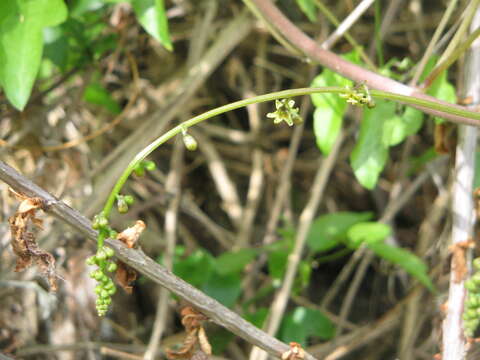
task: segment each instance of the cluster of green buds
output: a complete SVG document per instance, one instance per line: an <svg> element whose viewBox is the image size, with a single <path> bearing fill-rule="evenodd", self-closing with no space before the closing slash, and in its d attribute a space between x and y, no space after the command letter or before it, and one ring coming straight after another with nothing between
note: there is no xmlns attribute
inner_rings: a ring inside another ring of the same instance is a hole
<svg viewBox="0 0 480 360"><path fill-rule="evenodd" d="M273 118L274 125L282 122L286 122L289 126L293 126L295 124L301 124L303 121L299 113L299 108L294 108L295 102L293 99L283 99L277 100L275 102L276 111L267 114L266 117Z"/></svg>
<svg viewBox="0 0 480 360"><path fill-rule="evenodd" d="M156 165L153 161L147 160L142 160L136 165L133 171L137 176L142 177L145 175L145 171L152 171L156 169Z"/></svg>
<svg viewBox="0 0 480 360"><path fill-rule="evenodd" d="M366 105L369 109L375 107L375 103L373 99L370 94L368 87L364 83L360 83L353 87L346 86L346 92L339 94L339 96L346 99L347 103L354 105L362 106Z"/></svg>
<svg viewBox="0 0 480 360"><path fill-rule="evenodd" d="M196 140L192 135L188 134L186 129L182 129L182 138L185 146L187 150L191 151L195 151L197 149L198 145L197 141Z"/></svg>
<svg viewBox="0 0 480 360"><path fill-rule="evenodd" d="M117 206L118 212L122 214L127 213L129 209L129 206L133 204L134 202L134 198L130 195L122 195L118 194L117 196L116 194Z"/></svg>
<svg viewBox="0 0 480 360"><path fill-rule="evenodd" d="M112 301L111 297L116 291L116 286L110 277L106 275L106 272L115 272L118 266L114 263L115 262L108 260L114 256L114 250L105 246L98 249L96 254L88 258L85 262L89 265L97 265L98 268L90 273L90 277L96 280L99 284L94 288L97 295L96 308L99 316L103 316L108 312L108 308Z"/></svg>
<svg viewBox="0 0 480 360"><path fill-rule="evenodd" d="M473 337L475 332L477 328L480 323L480 257L473 260L473 264L474 270L473 274L470 279L465 282L465 286L468 291L467 298L465 302L463 317L464 323L464 331L466 337Z"/></svg>
<svg viewBox="0 0 480 360"><path fill-rule="evenodd" d="M107 313L108 308L112 301L111 297L116 291L116 287L113 281L106 273L109 272L111 273L116 271L117 267L116 263L110 260L114 255L114 250L108 247L102 245L97 250L96 254L86 259L86 263L91 266L96 265L98 268L90 273L90 277L96 280L98 284L95 289L97 296L96 305L97 311L99 316L103 316ZM103 212L94 216L92 227L101 233L102 238L116 238L117 234L109 225L108 220Z"/></svg>

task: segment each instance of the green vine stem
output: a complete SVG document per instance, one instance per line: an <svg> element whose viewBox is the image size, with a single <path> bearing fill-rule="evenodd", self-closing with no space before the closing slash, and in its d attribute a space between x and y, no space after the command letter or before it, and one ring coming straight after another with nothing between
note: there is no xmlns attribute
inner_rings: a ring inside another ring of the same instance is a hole
<svg viewBox="0 0 480 360"><path fill-rule="evenodd" d="M171 129L155 140L137 154L132 160L117 181L112 190L106 202L102 212L104 216L108 219L114 204L117 196L130 175L138 164L150 154L158 147L178 134L184 132L189 128L203 121L221 114L253 104L318 93L336 93L343 94L350 91L343 87L321 87L319 88L303 88L280 91L241 100L213 109L187 120ZM376 90L370 90L370 96L380 99L391 100L409 105L432 109L444 112L449 114L461 116L480 121L480 113L465 110L423 99Z"/></svg>
<svg viewBox="0 0 480 360"><path fill-rule="evenodd" d="M336 93L347 99L347 101L357 104L359 99L367 100L371 97L399 102L408 105L426 109L431 109L454 115L472 119L480 122L480 113L474 112L428 100L376 90L370 90L363 84L365 94L359 93L357 88L334 87L304 88L293 89L270 93L234 102L208 111L183 122L168 131L148 145L135 156L121 175L110 193L101 213L94 218L94 227L100 229L97 241L97 254L91 262L98 264L101 271L107 270L107 264L103 258L104 240L113 234L112 230L108 225L108 220L115 202L119 198L121 189L131 174L143 160L157 148L168 140L181 133L184 137L188 136L187 131L190 127L218 115L253 104L272 101L277 101L277 113L279 106L287 104L285 100L294 97L319 93ZM101 303L99 313L105 314L105 308L108 304ZM374 106L369 100L367 105ZM99 291L105 289L99 287ZM299 109L290 109L297 111Z"/></svg>

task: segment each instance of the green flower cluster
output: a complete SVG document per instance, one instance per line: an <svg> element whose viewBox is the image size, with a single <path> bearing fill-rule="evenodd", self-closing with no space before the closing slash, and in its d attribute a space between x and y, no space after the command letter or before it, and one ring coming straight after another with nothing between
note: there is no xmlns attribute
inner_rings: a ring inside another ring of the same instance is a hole
<svg viewBox="0 0 480 360"><path fill-rule="evenodd" d="M111 297L116 291L116 287L111 278L106 275L106 272L113 272L117 270L117 265L108 259L114 257L114 252L111 248L103 246L104 247L98 249L96 254L88 258L85 262L89 265L96 265L99 267L90 273L90 277L96 280L99 284L94 288L97 295L96 305L97 311L99 316L103 316L107 313L108 307L112 301Z"/></svg>
<svg viewBox="0 0 480 360"><path fill-rule="evenodd" d="M470 279L465 282L465 286L468 291L468 295L465 304L463 316L464 324L464 331L466 337L473 337L475 332L477 328L480 323L480 257L473 260L474 272Z"/></svg>
<svg viewBox="0 0 480 360"><path fill-rule="evenodd" d="M294 108L295 102L293 99L283 99L277 100L275 102L276 111L267 114L266 117L274 119L274 125L282 122L286 122L289 126L293 126L295 124L299 124L303 122L303 121L299 114L299 108Z"/></svg>
<svg viewBox="0 0 480 360"><path fill-rule="evenodd" d="M362 106L366 105L369 109L375 107L375 102L371 96L367 86L363 83L361 83L352 88L346 85L346 89L345 93L338 94L339 96L346 99L347 103L354 105Z"/></svg>
<svg viewBox="0 0 480 360"><path fill-rule="evenodd" d="M137 176L142 177L145 175L145 171L152 171L156 169L156 165L153 161L147 160L142 160L136 165L133 171Z"/></svg>

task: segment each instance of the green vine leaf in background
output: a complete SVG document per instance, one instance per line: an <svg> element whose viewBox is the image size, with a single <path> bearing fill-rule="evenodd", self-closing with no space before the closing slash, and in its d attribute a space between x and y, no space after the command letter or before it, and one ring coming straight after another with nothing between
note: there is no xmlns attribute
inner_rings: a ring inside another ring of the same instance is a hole
<svg viewBox="0 0 480 360"><path fill-rule="evenodd" d="M31 93L35 79L39 70L43 48L43 31L45 27L58 25L67 19L67 8L62 0L1 0L0 5L0 83L3 88L8 99L18 110L23 110Z"/></svg>
<svg viewBox="0 0 480 360"><path fill-rule="evenodd" d="M313 116L313 126L317 145L324 155L329 154L335 142L343 123L343 118L348 106L346 102L336 94L328 93L323 94L311 94L312 102L315 108ZM328 69L324 69L320 74L315 77L311 84L311 87L336 86L351 86L353 82ZM359 63L359 57L358 52L354 51L344 55L343 58L355 63Z"/></svg>
<svg viewBox="0 0 480 360"><path fill-rule="evenodd" d="M167 50L172 51L173 47L169 33L168 26L168 22L165 9L164 2L163 0L131 0L132 5L138 20L142 26L147 32L149 34L161 43Z"/></svg>
<svg viewBox="0 0 480 360"><path fill-rule="evenodd" d="M299 7L302 11L308 18L311 22L315 22L317 19L317 15L316 6L313 0L296 0L296 2Z"/></svg>
<svg viewBox="0 0 480 360"><path fill-rule="evenodd" d="M350 162L356 177L360 184L370 190L374 188L383 169L388 158L388 148L383 141L384 125L387 119L395 116L395 104L391 102L381 101L377 101L377 106L373 109L364 108L363 119L360 126L360 133L356 144L350 156Z"/></svg>
<svg viewBox="0 0 480 360"><path fill-rule="evenodd" d="M315 337L325 340L332 339L335 335L335 329L333 324L327 317L317 310L299 306L285 316L282 322L279 336L281 340L287 343L294 341L299 343L305 348L307 344L307 340L311 337Z"/></svg>
<svg viewBox="0 0 480 360"><path fill-rule="evenodd" d="M312 224L306 241L310 249L315 252L321 252L328 251L340 245L347 235L347 230L357 223L367 221L373 217L373 213L369 212L335 212L317 217Z"/></svg>

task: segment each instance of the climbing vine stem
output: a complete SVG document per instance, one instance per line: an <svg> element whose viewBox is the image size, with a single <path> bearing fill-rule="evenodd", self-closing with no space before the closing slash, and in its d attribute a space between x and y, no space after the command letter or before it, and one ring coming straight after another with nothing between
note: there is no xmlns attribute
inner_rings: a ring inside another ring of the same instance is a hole
<svg viewBox="0 0 480 360"><path fill-rule="evenodd" d="M115 284L105 273L116 271L116 265L107 259L113 257L113 250L104 246L105 239L109 237L115 237L116 233L109 225L108 221L113 207L116 201L120 212L126 212L133 199L128 195L121 195L120 191L132 172L142 175L147 170L153 170L155 166L154 162L144 160L148 155L161 145L178 134L182 134L185 145L189 150L195 150L197 146L196 140L186 132L189 128L203 121L221 114L256 103L275 101L276 111L265 115L274 119L274 123L286 122L290 126L301 121L298 108L294 108L294 101L289 98L305 95L324 93L337 93L348 102L355 105L372 107L376 106L372 98L391 100L414 106L426 108L480 121L480 114L459 108L416 97L408 96L368 89L365 84L360 84L352 88L348 87L329 87L292 89L271 93L234 102L208 111L183 122L160 136L138 153L128 165L117 181L108 197L103 210L93 218L92 227L98 230L97 247L97 254L88 259L87 264L99 266L96 270L91 273L91 277L98 281L96 291L98 295L97 302L97 308L99 315L105 315L111 302L111 297L115 292Z"/></svg>
<svg viewBox="0 0 480 360"><path fill-rule="evenodd" d="M238 101L213 109L187 120L171 129L155 140L137 154L129 164L117 181L112 190L107 200L103 209L103 215L108 219L116 198L126 181L137 165L158 147L176 135L201 122L208 119L227 112L253 104L318 93L333 93L344 94L350 90L343 87L322 87L320 88L303 88L280 91L254 97ZM428 100L376 90L370 90L370 95L375 98L397 101L409 105L419 106L444 112L450 114L474 119L480 121L480 113L460 109Z"/></svg>

